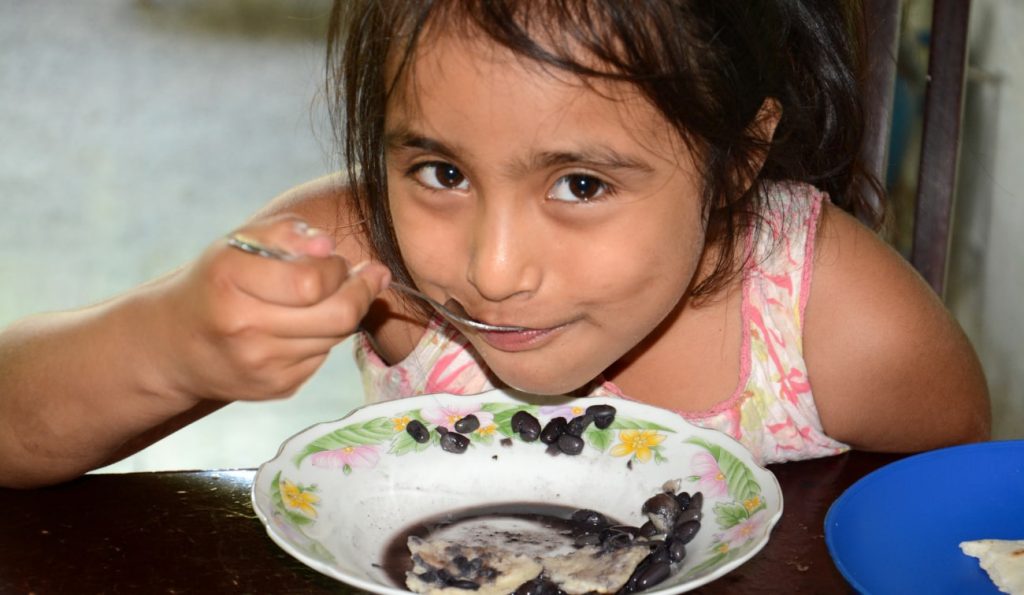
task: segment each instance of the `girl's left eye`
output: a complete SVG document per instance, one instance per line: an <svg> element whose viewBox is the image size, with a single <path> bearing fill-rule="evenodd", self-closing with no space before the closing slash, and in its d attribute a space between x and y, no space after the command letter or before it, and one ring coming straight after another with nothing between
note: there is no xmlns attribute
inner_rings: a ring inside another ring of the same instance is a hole
<svg viewBox="0 0 1024 595"><path fill-rule="evenodd" d="M610 187L604 182L593 176L582 174L571 174L560 177L549 192L548 198L556 200L571 202L587 202L595 200L610 192Z"/></svg>

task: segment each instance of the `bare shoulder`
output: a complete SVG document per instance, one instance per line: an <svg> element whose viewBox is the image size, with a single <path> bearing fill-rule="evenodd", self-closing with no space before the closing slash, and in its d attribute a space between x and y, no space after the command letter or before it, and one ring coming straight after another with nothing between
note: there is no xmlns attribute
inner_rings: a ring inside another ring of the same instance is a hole
<svg viewBox="0 0 1024 595"><path fill-rule="evenodd" d="M911 451L988 438L991 422L986 382L978 359L964 332L928 285L897 252L856 220L829 203L823 210L816 239L813 279L805 314L804 351L816 403L826 433L838 440L866 450Z"/></svg>
<svg viewBox="0 0 1024 595"><path fill-rule="evenodd" d="M288 214L300 217L312 226L332 233L336 240L338 253L354 264L370 257L371 252L367 247L358 216L352 206L351 197L346 179L338 174L331 174L296 186L281 194L252 217L256 219L282 214Z"/></svg>
<svg viewBox="0 0 1024 595"><path fill-rule="evenodd" d="M330 232L336 240L336 252L352 265L373 258L373 253L367 242L359 216L354 208L347 179L341 174L332 174L299 185L281 194L253 217L257 218L286 214L298 216L314 227ZM385 292L371 307L362 325L379 355L386 361L393 364L405 358L415 348L426 326L418 312L409 308L406 303L393 292Z"/></svg>

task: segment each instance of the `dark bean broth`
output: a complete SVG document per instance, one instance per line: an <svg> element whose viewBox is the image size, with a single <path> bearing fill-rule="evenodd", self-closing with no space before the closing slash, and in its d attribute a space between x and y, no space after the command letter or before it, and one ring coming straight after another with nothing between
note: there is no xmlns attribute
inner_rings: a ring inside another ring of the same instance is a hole
<svg viewBox="0 0 1024 595"><path fill-rule="evenodd" d="M568 550L572 545L570 517L579 508L547 503L520 502L493 504L456 510L417 522L402 530L387 544L383 553L382 567L390 580L398 587L406 589L406 573L412 569L412 562L407 543L410 536L425 538L432 536L448 538L468 546L481 546L499 542L506 547L512 545L524 552L539 551L550 553L563 549Z"/></svg>

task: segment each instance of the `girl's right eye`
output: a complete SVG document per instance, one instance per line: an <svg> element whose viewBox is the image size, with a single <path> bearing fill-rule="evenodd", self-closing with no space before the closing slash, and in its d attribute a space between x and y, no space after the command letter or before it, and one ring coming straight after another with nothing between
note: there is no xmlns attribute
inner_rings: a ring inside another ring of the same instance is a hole
<svg viewBox="0 0 1024 595"><path fill-rule="evenodd" d="M459 169L450 163L438 162L429 162L416 165L411 173L418 182L429 188L437 190L468 190L469 186L468 181Z"/></svg>

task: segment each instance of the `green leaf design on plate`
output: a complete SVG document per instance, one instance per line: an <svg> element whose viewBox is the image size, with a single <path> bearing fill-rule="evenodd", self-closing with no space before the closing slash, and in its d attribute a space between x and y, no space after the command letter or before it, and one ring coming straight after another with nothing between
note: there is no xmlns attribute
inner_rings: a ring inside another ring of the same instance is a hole
<svg viewBox="0 0 1024 595"><path fill-rule="evenodd" d="M426 446L430 443L417 443L408 432L403 431L396 433L392 441L388 454L392 454L398 456L411 452L421 451L420 446Z"/></svg>
<svg viewBox="0 0 1024 595"><path fill-rule="evenodd" d="M697 445L707 450L716 460L721 471L725 477L729 494L733 499L744 502L760 495L762 489L750 469L737 458L721 446L710 443L700 438L692 437L687 442Z"/></svg>
<svg viewBox="0 0 1024 595"><path fill-rule="evenodd" d="M718 552L710 558L688 570L683 575L684 579L689 579L712 569L720 565L723 565L743 555L750 547L742 546L738 548L728 550L724 552ZM720 547L720 544L715 544L714 548Z"/></svg>
<svg viewBox="0 0 1024 595"><path fill-rule="evenodd" d="M714 506L714 512L720 528L727 529L734 526L747 519L750 515L746 508L740 503L734 502L720 502Z"/></svg>
<svg viewBox="0 0 1024 595"><path fill-rule="evenodd" d="M351 424L338 429L317 439L310 443L294 457L294 463L297 468L306 457L319 452L341 448L364 445L376 445L388 440L396 433L394 421L389 417L379 417L360 424Z"/></svg>
<svg viewBox="0 0 1024 595"><path fill-rule="evenodd" d="M599 429L592 426L584 432L584 437L588 444L595 448L602 453L606 452L613 442L615 437L615 433L608 429Z"/></svg>
<svg viewBox="0 0 1024 595"><path fill-rule="evenodd" d="M617 430L653 430L670 433L675 433L675 430L652 422L619 416L617 415L615 419L608 429Z"/></svg>

